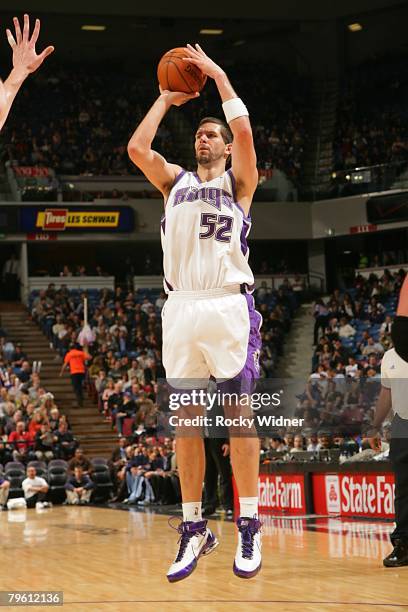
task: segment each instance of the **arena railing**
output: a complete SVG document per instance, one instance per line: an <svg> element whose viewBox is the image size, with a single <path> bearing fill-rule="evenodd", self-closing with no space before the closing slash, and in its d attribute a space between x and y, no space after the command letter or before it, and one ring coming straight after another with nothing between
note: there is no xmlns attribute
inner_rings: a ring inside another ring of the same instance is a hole
<svg viewBox="0 0 408 612"><path fill-rule="evenodd" d="M314 198L315 200L344 197L355 195L367 195L373 193L395 190L403 190L408 189L408 161L398 161L394 162L362 167L358 166L349 168L344 170L333 170L328 177L327 173L320 175L320 185L315 189ZM329 183L328 187L325 186Z"/></svg>
<svg viewBox="0 0 408 612"><path fill-rule="evenodd" d="M259 288L264 281L269 289L278 289L285 279L287 279L291 285L296 281L300 279L304 282L306 288L309 288L310 279L316 277L316 278L321 289L322 287L321 279L317 274L301 274L289 273L285 274L255 275L255 288ZM163 277L156 275L145 275L143 276L134 276L133 281L133 285L135 292L139 289L163 289Z"/></svg>
<svg viewBox="0 0 408 612"><path fill-rule="evenodd" d="M50 284L54 284L56 289L59 289L63 286L70 290L87 290L92 289L96 290L107 289L114 290L115 284L115 276L74 276L70 277L52 276L43 276L39 277L31 276L28 279L28 295L33 291L38 291L43 289L47 289Z"/></svg>

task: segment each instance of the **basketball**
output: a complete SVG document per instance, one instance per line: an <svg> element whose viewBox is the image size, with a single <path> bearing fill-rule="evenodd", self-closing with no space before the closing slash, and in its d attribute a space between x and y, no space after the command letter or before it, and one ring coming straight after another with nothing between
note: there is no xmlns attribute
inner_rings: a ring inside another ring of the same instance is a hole
<svg viewBox="0 0 408 612"><path fill-rule="evenodd" d="M186 49L182 47L175 48L165 53L158 64L157 74L159 83L162 89L172 91L176 91L188 93L198 92L202 90L206 82L207 78L199 68L192 63L184 61L183 58L186 57Z"/></svg>

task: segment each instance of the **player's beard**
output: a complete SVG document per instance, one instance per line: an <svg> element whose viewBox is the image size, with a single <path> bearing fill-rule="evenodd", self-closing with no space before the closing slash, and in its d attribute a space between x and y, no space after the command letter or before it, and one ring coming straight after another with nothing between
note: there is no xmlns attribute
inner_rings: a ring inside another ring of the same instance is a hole
<svg viewBox="0 0 408 612"><path fill-rule="evenodd" d="M205 152L198 152L196 155L196 160L199 165L204 166L210 165L210 164L215 162L224 157L224 154L214 155L211 151L207 151Z"/></svg>

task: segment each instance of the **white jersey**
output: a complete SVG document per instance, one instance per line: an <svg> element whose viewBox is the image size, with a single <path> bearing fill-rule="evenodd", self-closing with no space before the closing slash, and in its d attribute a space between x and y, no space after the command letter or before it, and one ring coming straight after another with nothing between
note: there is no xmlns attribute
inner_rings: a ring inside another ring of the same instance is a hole
<svg viewBox="0 0 408 612"><path fill-rule="evenodd" d="M178 176L169 194L164 215L161 220L164 275L164 285L166 292L174 290L193 291L216 289L245 284L250 292L253 288L254 278L248 263L249 250L247 244L247 238L251 225L250 217L246 216L235 197L235 182L231 170L210 181L202 182L196 173L183 171Z"/></svg>

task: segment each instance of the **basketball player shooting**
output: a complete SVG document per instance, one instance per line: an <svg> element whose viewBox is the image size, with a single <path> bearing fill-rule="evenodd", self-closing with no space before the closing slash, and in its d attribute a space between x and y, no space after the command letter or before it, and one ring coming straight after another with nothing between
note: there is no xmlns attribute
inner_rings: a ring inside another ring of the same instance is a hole
<svg viewBox="0 0 408 612"><path fill-rule="evenodd" d="M38 55L35 48L40 32L40 20L36 18L34 29L30 39L30 27L29 16L25 13L24 18L23 32L21 32L20 24L18 18L14 16L13 20L15 31L15 36L8 28L6 31L7 38L13 53L12 55L13 67L7 79L3 83L0 79L0 128L1 130L6 120L14 100L20 88L27 77L39 68L47 56L51 54L54 50L54 46L49 46Z"/></svg>
<svg viewBox="0 0 408 612"><path fill-rule="evenodd" d="M226 122L209 116L201 120L195 135L196 172L188 172L178 165L170 163L150 147L161 122L171 106L179 106L200 95L163 90L133 135L128 146L129 156L164 197L165 213L162 219L162 242L164 257L164 281L168 299L163 310L163 361L168 381L208 380L212 376L224 390L231 384L247 383L259 376L258 356L261 344L259 331L261 316L255 310L251 291L254 280L248 261L247 237L250 227L250 208L258 177L252 132L247 109L235 92L223 69L211 60L198 45L187 45L185 60L214 80L220 94ZM167 574L168 581L172 582L186 578L195 568L200 557L212 551L218 543L201 514L201 503L205 466L205 454L202 436L198 435L187 437L177 436L177 457L182 493L183 520L178 529L180 536L178 553ZM234 574L243 578L252 578L261 568L261 539L257 492L259 461L259 441L257 436L243 435L230 438L231 462L239 494L238 545L233 565ZM231 155L232 169L226 170L227 161Z"/></svg>

